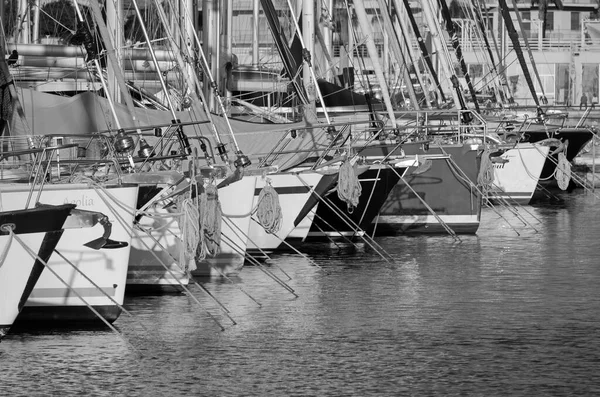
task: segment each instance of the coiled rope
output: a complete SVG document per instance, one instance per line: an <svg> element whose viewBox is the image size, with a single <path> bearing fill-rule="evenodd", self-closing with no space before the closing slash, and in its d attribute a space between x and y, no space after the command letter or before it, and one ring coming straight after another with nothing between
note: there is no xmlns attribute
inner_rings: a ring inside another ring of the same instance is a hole
<svg viewBox="0 0 600 397"><path fill-rule="evenodd" d="M215 256L219 251L221 239L221 233L222 211L218 196L218 189L213 183L205 185L205 190L200 196L200 200L199 204L200 210L200 222L201 240L196 255L196 260L202 260L209 256Z"/></svg>
<svg viewBox="0 0 600 397"><path fill-rule="evenodd" d="M494 179L494 171L493 166L488 149L486 148L483 152L481 156L480 167L478 176L477 180L478 184L482 189L485 192L490 189L493 185Z"/></svg>
<svg viewBox="0 0 600 397"><path fill-rule="evenodd" d="M356 172L357 167L356 162L353 166L347 158L340 167L338 175L338 183L337 190L339 198L348 204L348 210L350 211L357 206L362 192L362 188Z"/></svg>
<svg viewBox="0 0 600 397"><path fill-rule="evenodd" d="M178 222L181 233L181 248L179 264L183 271L194 271L197 267L194 260L198 248L201 242L200 217L197 198L186 197L180 196L177 201L177 207L180 214L178 218Z"/></svg>
<svg viewBox="0 0 600 397"><path fill-rule="evenodd" d="M282 221L282 210L281 208L278 194L271 184L271 183L267 178L267 182L261 191L259 195L256 211L256 215L260 224L268 234L275 234L280 230Z"/></svg>
<svg viewBox="0 0 600 397"><path fill-rule="evenodd" d="M565 155L563 151L558 154L558 163L555 170L554 174L558 184L559 188L563 190L567 190L571 179L571 165Z"/></svg>

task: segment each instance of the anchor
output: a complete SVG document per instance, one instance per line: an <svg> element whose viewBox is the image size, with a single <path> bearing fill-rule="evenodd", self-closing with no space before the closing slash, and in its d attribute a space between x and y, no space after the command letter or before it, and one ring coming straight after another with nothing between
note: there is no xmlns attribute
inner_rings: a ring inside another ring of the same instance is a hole
<svg viewBox="0 0 600 397"><path fill-rule="evenodd" d="M73 209L63 225L63 229L72 229L93 227L97 224L101 224L104 228L104 232L102 236L86 243L84 245L95 250L104 249L115 249L129 246L127 242L118 241L110 239L112 229L112 225L107 216L100 212L77 209ZM35 207L42 207L44 204L37 203Z"/></svg>

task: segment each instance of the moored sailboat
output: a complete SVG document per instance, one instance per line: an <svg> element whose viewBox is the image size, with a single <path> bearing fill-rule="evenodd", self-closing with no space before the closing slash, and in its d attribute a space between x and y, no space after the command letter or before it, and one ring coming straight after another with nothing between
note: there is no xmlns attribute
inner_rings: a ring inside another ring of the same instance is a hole
<svg viewBox="0 0 600 397"><path fill-rule="evenodd" d="M295 233L291 235L312 209L318 202L318 198L312 201L311 196L322 196L336 181L321 172L307 171L305 172L281 172L268 175L258 180L254 200L254 205L256 212L251 225L249 239L249 252L259 254L275 250L280 247L285 249L287 244L283 241L289 238L298 239L304 239L308 233L308 229L306 225L301 226ZM269 223L276 221L268 211L275 211L275 208L261 208L262 205L268 205L260 202L263 198L260 193L268 186L273 189L278 198L281 214L277 225L270 226ZM261 212L264 216L269 222L261 221Z"/></svg>
<svg viewBox="0 0 600 397"><path fill-rule="evenodd" d="M133 219L133 214L122 211L121 204L131 208L136 203L138 186L105 186L101 188L95 188L85 184L46 184L39 197L39 203L58 205L66 203L76 204L79 209L103 215L92 218L90 226L101 224L105 233L117 242L111 245L104 244L100 250L86 245L98 236L98 229L93 227L77 228L66 228L63 237L56 247L57 254L53 255L47 263L53 271L43 271L24 308L19 321L94 322L98 320L96 314L89 310L90 305L108 321L115 321L120 314L124 301ZM1 183L4 208L15 210L25 203L30 192L29 185L14 183ZM62 280L68 281L66 286Z"/></svg>
<svg viewBox="0 0 600 397"><path fill-rule="evenodd" d="M0 251L2 255L0 259L0 293L2 297L0 301L0 340L5 336L22 309L44 268L44 264L39 260L48 261L61 237L63 224L76 205L70 204L64 204L59 206L45 206L21 210L0 212ZM19 241L15 241L15 235L19 237Z"/></svg>
<svg viewBox="0 0 600 397"><path fill-rule="evenodd" d="M486 190L486 198L492 201L510 204L529 204L533 198L538 186L542 181L541 176L550 151L549 147L535 144L525 143L517 143L506 149L490 154L490 160L493 166L493 181L490 181L490 185Z"/></svg>
<svg viewBox="0 0 600 397"><path fill-rule="evenodd" d="M427 143L419 144L404 144L401 149L398 145L375 145L364 148L360 153L366 155L379 155L392 156L395 151L416 155L420 160L420 165L394 186L377 216L371 229L379 235L385 235L403 233L447 233L448 227L456 233L475 233L479 227L482 204L482 196L475 187L479 171L478 158L479 145L461 144L431 145Z"/></svg>

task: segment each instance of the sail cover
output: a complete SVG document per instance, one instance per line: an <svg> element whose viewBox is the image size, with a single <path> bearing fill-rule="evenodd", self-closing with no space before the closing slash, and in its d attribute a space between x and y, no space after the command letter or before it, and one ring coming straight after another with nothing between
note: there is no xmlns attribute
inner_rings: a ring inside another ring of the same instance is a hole
<svg viewBox="0 0 600 397"><path fill-rule="evenodd" d="M23 107L26 120L14 115L11 123L13 136L59 134L64 135L89 134L109 130L117 132L108 100L90 91L70 97L64 97L23 88L17 90ZM252 160L253 164L258 164L260 159L273 152L286 152L277 156L269 155L273 165L277 165L281 171L293 167L327 147L328 141L326 126L307 126L304 122L284 124L256 123L233 119L229 120L240 150ZM204 124L187 125L182 127L192 143L199 146L199 141L193 137L201 136L210 139L213 149L217 143L212 127L205 121L209 120L200 103L196 103L188 110L175 112L181 123L196 122ZM169 111L135 108L137 125L120 125L123 129L130 130L173 123L173 114ZM226 120L222 117L213 114L211 118L230 154L235 150ZM124 122L131 120L125 105L114 104L116 117ZM146 138L150 144L158 139L151 136Z"/></svg>

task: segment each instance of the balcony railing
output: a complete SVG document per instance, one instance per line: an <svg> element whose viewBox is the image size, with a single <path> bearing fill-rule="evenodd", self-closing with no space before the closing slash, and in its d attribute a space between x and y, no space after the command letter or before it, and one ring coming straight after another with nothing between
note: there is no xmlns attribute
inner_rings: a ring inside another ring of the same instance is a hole
<svg viewBox="0 0 600 397"><path fill-rule="evenodd" d="M563 0L563 5L567 6L568 5L597 5L597 1L595 0ZM485 4L488 6L498 6L498 1L496 0L485 0ZM531 0L516 0L517 4L531 6Z"/></svg>

